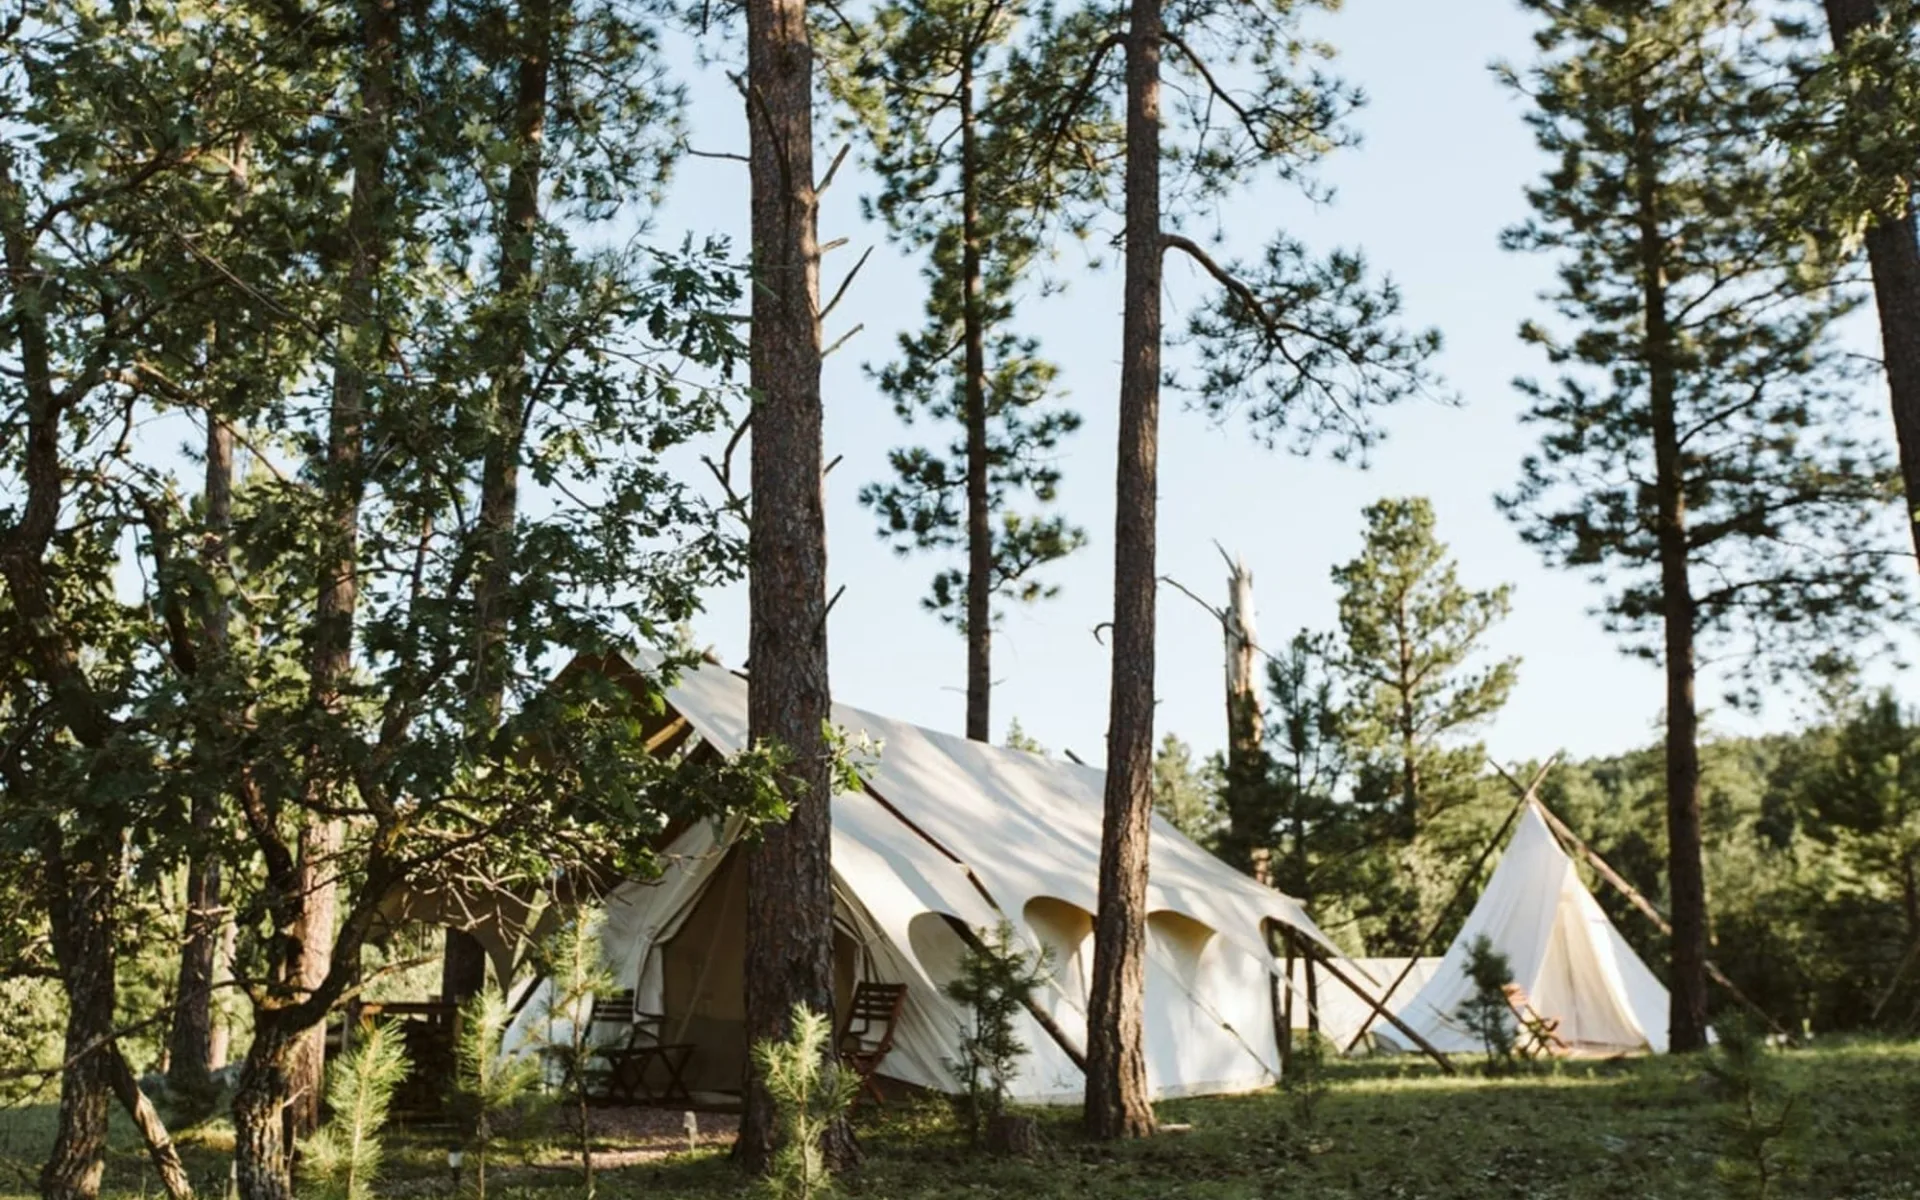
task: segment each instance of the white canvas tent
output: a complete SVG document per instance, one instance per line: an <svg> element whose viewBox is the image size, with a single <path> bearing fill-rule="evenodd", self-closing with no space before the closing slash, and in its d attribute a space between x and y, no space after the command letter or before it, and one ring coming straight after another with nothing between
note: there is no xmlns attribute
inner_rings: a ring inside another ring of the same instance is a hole
<svg viewBox="0 0 1920 1200"><path fill-rule="evenodd" d="M850 734L864 733L882 745L878 759L864 768L865 789L832 798L836 992L843 1003L859 978L909 984L906 1011L882 1074L939 1091L957 1088L946 1062L954 1054L961 1014L938 990L952 975L966 945L954 924L981 931L1007 919L1026 943L1051 955L1053 980L1037 1001L1069 1045L1084 1047L1103 793L1103 772L943 734L838 705L833 720ZM1278 972L1268 939L1269 925L1285 926L1328 945L1299 903L1234 871L1156 817L1151 838L1145 1011L1148 1080L1155 1097L1244 1091L1272 1084L1280 1069L1274 1017ZM698 1090L737 1089L745 1050L741 980L744 882L726 832L703 825L686 831L665 850L669 865L657 881L622 885L610 898L604 940L620 986L635 988L641 1010L665 1013L667 1040L696 1044L691 1083ZM747 682L715 665L685 672L665 694L671 714L690 723L692 734L721 753L736 753L747 742ZM1022 1102L1073 1102L1082 1094L1082 1074L1055 1036L1024 1014L1021 1037L1030 1050L1014 1089ZM527 1045L548 1019L537 995L509 1031L509 1047Z"/></svg>
<svg viewBox="0 0 1920 1200"><path fill-rule="evenodd" d="M1528 802L1510 842L1481 895L1432 977L1396 1010L1400 1019L1445 1053L1481 1051L1479 1039L1455 1015L1474 989L1466 971L1469 945L1481 934L1509 958L1514 982L1524 989L1535 1012L1559 1022L1558 1034L1578 1053L1666 1052L1668 1044L1668 991L1630 948L1600 908L1533 803ZM1381 1029L1382 1040L1397 1041L1396 1031Z"/></svg>
<svg viewBox="0 0 1920 1200"><path fill-rule="evenodd" d="M1396 996L1413 996L1439 969L1443 960L1438 955L1415 959L1404 957L1360 957L1349 960L1357 970L1353 978L1366 992L1358 991L1323 970L1316 970L1312 992L1319 1029L1338 1046L1345 1047L1368 1020L1374 999L1397 980L1401 980ZM1292 1030L1301 1031L1310 1028L1306 963L1304 957L1293 960L1291 972L1294 1003L1290 1014ZM1389 1023L1376 1018L1369 1025L1376 1033L1391 1034Z"/></svg>

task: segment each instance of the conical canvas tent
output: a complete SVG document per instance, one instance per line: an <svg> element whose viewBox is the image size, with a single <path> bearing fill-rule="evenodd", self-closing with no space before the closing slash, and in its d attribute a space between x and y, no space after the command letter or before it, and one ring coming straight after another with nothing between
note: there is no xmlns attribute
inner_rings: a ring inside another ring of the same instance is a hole
<svg viewBox="0 0 1920 1200"><path fill-rule="evenodd" d="M1523 988L1534 1011L1559 1022L1558 1034L1577 1053L1665 1052L1668 1045L1668 991L1630 948L1600 908L1533 803L1528 802L1510 842L1479 899L1432 977L1396 1011L1400 1019L1444 1052L1475 1052L1483 1047L1456 1013L1475 989L1466 971L1470 945L1481 935L1509 959L1513 981ZM1381 1029L1383 1040L1397 1040L1394 1030Z"/></svg>
<svg viewBox="0 0 1920 1200"><path fill-rule="evenodd" d="M1050 955L1052 980L1037 1000L1054 1030L1023 1014L1020 1035L1030 1050L1013 1089L1022 1102L1072 1102L1082 1094L1082 1075L1073 1058L1085 1046L1104 773L932 731L839 705L835 724L880 743L878 759L864 766L865 788L833 797L832 851L836 909L836 990L843 1003L859 979L908 984L906 1010L882 1074L940 1091L958 1088L947 1062L955 1056L963 1014L940 994L965 951L964 931L988 930L1006 919L1025 943ZM1155 817L1151 843L1145 1019L1149 1083L1156 1096L1234 1092L1271 1085L1281 1067L1275 1028L1279 974L1268 938L1279 925L1329 945L1297 902L1236 872ZM609 899L604 941L621 988L635 988L640 1010L665 1014L666 1040L696 1045L690 1078L696 1090L735 1091L746 1056L741 982L745 882L728 831L703 826L686 831L666 849L667 868L658 880L621 886ZM719 753L736 753L747 741L747 683L721 668L687 670L665 693L671 716ZM549 1018L536 995L509 1034L510 1047L536 1042Z"/></svg>

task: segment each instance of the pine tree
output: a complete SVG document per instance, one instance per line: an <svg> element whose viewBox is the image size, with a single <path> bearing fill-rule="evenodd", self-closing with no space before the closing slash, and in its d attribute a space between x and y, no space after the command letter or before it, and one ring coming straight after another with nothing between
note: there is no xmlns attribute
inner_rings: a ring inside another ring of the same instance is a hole
<svg viewBox="0 0 1920 1200"><path fill-rule="evenodd" d="M865 486L859 495L899 552L963 550L966 566L940 570L924 604L967 638L967 737L990 740L991 637L1001 598L1030 603L1057 593L1038 573L1084 544L1085 533L1045 507L1054 503L1060 476L1055 451L1080 422L1076 413L1053 405L1057 367L1038 357L1036 340L1013 329L1015 304L1039 290L1027 285L1044 257L1045 216L1068 195L1099 188L1099 165L1085 169L1087 136L1046 140L1034 123L1033 71L1010 44L1031 21L1025 0L895 0L837 48L845 63L835 78L866 140L883 188L867 202L902 246L925 256L926 325L899 338L899 358L872 373L903 422L957 430L951 445L898 448L888 456L894 479ZM1022 499L1040 511L1020 512Z"/></svg>
<svg viewBox="0 0 1920 1200"><path fill-rule="evenodd" d="M1219 801L1222 771L1214 758L1196 763L1192 747L1174 733L1166 733L1152 761L1154 810L1182 833L1204 846L1211 846L1219 835L1223 824Z"/></svg>
<svg viewBox="0 0 1920 1200"><path fill-rule="evenodd" d="M558 1100L566 1105L581 1169L584 1198L594 1200L596 1183L589 1110L592 1096L605 1074L605 1061L591 1037L591 1015L595 997L613 990L614 983L603 949L604 913L577 913L547 940L543 948L549 985L543 1011L547 1033L542 1052L558 1067Z"/></svg>
<svg viewBox="0 0 1920 1200"><path fill-rule="evenodd" d="M749 569L749 734L751 742L776 749L782 758L780 788L789 817L747 850L746 1033L753 1043L785 1041L794 1012L833 1014L831 825L832 753L827 741L830 712L822 439L820 259L813 123L814 51L805 0L748 0L745 6L747 68L743 79L749 132L752 286L749 384L753 395ZM748 1072L736 1157L757 1174L771 1167L779 1133L765 1072L757 1062ZM850 1162L857 1152L849 1125L835 1121L825 1151L835 1166Z"/></svg>
<svg viewBox="0 0 1920 1200"><path fill-rule="evenodd" d="M329 1068L325 1101L333 1114L330 1122L302 1144L301 1174L329 1200L371 1200L383 1161L383 1142L392 1095L410 1068L398 1027L392 1023L377 1023L354 1032L356 1045Z"/></svg>
<svg viewBox="0 0 1920 1200"><path fill-rule="evenodd" d="M1536 216L1506 235L1507 246L1557 255L1563 285L1548 298L1569 331L1558 336L1531 322L1522 332L1562 373L1554 384L1522 383L1543 440L1505 504L1551 564L1607 572L1606 625L1665 671L1668 874L1672 924L1670 1037L1676 1051L1701 1048L1706 1032L1706 900L1701 857L1699 719L1694 679L1703 646L1732 652L1744 666L1774 664L1865 633L1895 597L1881 558L1877 518L1893 491L1883 455L1852 437L1857 404L1827 330L1848 304L1829 287L1831 267L1782 215L1779 165L1762 135L1772 103L1739 56L1747 7L1732 0L1673 0L1653 5L1529 0L1543 57L1524 75L1504 73L1535 105L1529 122L1556 165L1528 195Z"/></svg>
<svg viewBox="0 0 1920 1200"><path fill-rule="evenodd" d="M467 1131L467 1144L473 1152L478 1200L486 1198L488 1154L495 1142L496 1122L523 1104L540 1082L539 1060L532 1055L503 1053L504 1036L515 1015L503 992L491 987L470 998L462 1007L459 1035L456 1045L455 1107Z"/></svg>
<svg viewBox="0 0 1920 1200"><path fill-rule="evenodd" d="M1261 170L1309 187L1312 162L1349 139L1341 124L1359 96L1319 69L1328 48L1301 37L1298 23L1312 5L1291 0L1257 10L1220 0L1173 6L1161 0L1131 0L1125 11L1087 10L1089 51L1049 123L1062 128L1080 117L1090 100L1124 89L1124 301L1118 431L1112 667L1105 806L1089 1027L1085 1124L1097 1138L1140 1136L1150 1132L1141 1008L1144 982L1145 896L1153 743L1158 424L1162 378L1164 263L1169 250L1186 256L1212 284L1186 331L1200 372L1190 388L1216 417L1244 410L1261 440L1305 453L1326 444L1340 457L1361 451L1379 436L1371 411L1429 386L1425 363L1439 342L1436 333L1408 335L1395 327L1400 298L1391 286L1371 284L1360 256L1343 252L1319 259L1281 232L1250 262L1223 261L1179 228L1215 210L1219 198ZM1163 114L1163 72L1176 80L1172 110ZM1125 51L1121 79L1107 62L1113 50Z"/></svg>
<svg viewBox="0 0 1920 1200"><path fill-rule="evenodd" d="M1356 753L1384 756L1396 764L1399 804L1392 831L1402 842L1411 842L1439 812L1472 798L1485 756L1481 746L1457 744L1459 737L1492 718L1504 705L1516 680L1518 659L1508 658L1476 670L1471 662L1482 650L1485 636L1510 610L1510 587L1472 590L1461 584L1446 545L1436 539L1432 505L1423 497L1380 500L1363 510L1366 527L1361 554L1331 572L1340 593L1341 667L1354 680L1355 702L1350 709L1345 731Z"/></svg>
<svg viewBox="0 0 1920 1200"><path fill-rule="evenodd" d="M1831 253L1853 257L1864 247L1872 277L1889 395L1913 543L1920 553L1920 261L1915 189L1920 173L1920 9L1911 0L1823 0L1830 52L1799 63L1790 102L1779 127L1790 151L1789 176L1810 226L1821 231ZM1818 33L1794 20L1787 29L1805 45L1815 44Z"/></svg>
<svg viewBox="0 0 1920 1200"><path fill-rule="evenodd" d="M1300 900L1325 921L1327 917L1317 903L1325 887L1321 872L1324 864L1349 861L1344 815L1335 797L1348 768L1345 729L1346 708L1339 692L1326 639L1303 629L1290 640L1285 653L1268 663L1268 687L1274 719L1268 731L1280 842L1275 872L1276 887Z"/></svg>

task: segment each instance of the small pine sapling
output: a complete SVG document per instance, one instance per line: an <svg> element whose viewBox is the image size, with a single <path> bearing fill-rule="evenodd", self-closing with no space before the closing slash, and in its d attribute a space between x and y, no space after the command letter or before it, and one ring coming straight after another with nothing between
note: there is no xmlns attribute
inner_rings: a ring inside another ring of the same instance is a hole
<svg viewBox="0 0 1920 1200"><path fill-rule="evenodd" d="M1797 1097L1786 1092L1779 1079L1762 1030L1739 1020L1723 1023L1717 1049L1706 1069L1727 1108L1720 1119L1723 1151L1715 1171L1728 1195L1749 1200L1771 1200L1793 1168L1788 1148Z"/></svg>
<svg viewBox="0 0 1920 1200"><path fill-rule="evenodd" d="M1474 986L1474 992L1457 1009L1455 1014L1481 1042L1486 1051L1488 1070L1504 1069L1512 1064L1515 1042L1514 1018L1506 989L1512 982L1512 970L1508 956L1494 949L1490 939L1482 933L1468 945L1467 973Z"/></svg>
<svg viewBox="0 0 1920 1200"><path fill-rule="evenodd" d="M460 1030L456 1048L456 1073L453 1109L474 1159L478 1199L485 1200L487 1192L487 1158L495 1139L497 1119L522 1107L532 1095L539 1080L539 1063L530 1055L503 1055L503 1039L513 1014L505 996L497 989L489 987L462 1005Z"/></svg>
<svg viewBox="0 0 1920 1200"><path fill-rule="evenodd" d="M377 1023L362 1029L354 1046L335 1063L328 1074L327 1101L333 1115L329 1123L302 1142L301 1171L307 1186L323 1200L370 1200L382 1161L382 1132L386 1124L392 1095L410 1068L398 1028L390 1023Z"/></svg>
<svg viewBox="0 0 1920 1200"><path fill-rule="evenodd" d="M965 1087L960 1104L972 1140L978 1143L983 1125L991 1131L1005 1118L1008 1096L1027 1048L1014 1029L1018 1012L1029 1003L1036 989L1048 978L1048 955L1028 953L1018 945L1012 925L1004 920L989 935L972 946L962 957L957 976L941 988L946 996L971 1011L971 1024L961 1023L959 1056L948 1063Z"/></svg>
<svg viewBox="0 0 1920 1200"><path fill-rule="evenodd" d="M613 990L614 980L605 960L601 939L603 916L589 912L569 922L550 938L545 947L550 986L545 1005L547 1037L542 1049L545 1058L557 1068L556 1086L559 1100L565 1107L581 1165L585 1200L594 1200L595 1180L588 1109L593 1092L605 1069L603 1058L591 1039L591 1015L594 997Z"/></svg>
<svg viewBox="0 0 1920 1200"><path fill-rule="evenodd" d="M797 1003L790 1014L790 1033L785 1040L755 1042L751 1053L775 1108L779 1141L762 1182L766 1194L776 1200L823 1200L833 1194L833 1182L821 1136L843 1117L856 1095L858 1078L827 1055L833 1035L829 1018Z"/></svg>
<svg viewBox="0 0 1920 1200"><path fill-rule="evenodd" d="M1317 1031L1310 1031L1292 1049L1287 1071L1282 1078L1282 1088L1290 1100L1294 1119L1301 1132L1309 1132L1315 1127L1320 1103L1327 1091L1326 1038Z"/></svg>

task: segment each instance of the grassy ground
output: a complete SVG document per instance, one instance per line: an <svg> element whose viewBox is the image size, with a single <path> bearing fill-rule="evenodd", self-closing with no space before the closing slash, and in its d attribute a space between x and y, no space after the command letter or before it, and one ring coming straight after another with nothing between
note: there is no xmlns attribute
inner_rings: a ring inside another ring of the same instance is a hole
<svg viewBox="0 0 1920 1200"><path fill-rule="evenodd" d="M861 1118L866 1167L845 1188L852 1196L907 1200L924 1197L1029 1200L1285 1197L1314 1198L1528 1198L1704 1197L1729 1195L1716 1170L1729 1145L1722 1105L1696 1060L1653 1059L1628 1062L1563 1064L1548 1073L1504 1078L1445 1078L1417 1062L1336 1064L1310 1118L1297 1095L1278 1093L1163 1103L1159 1119L1193 1127L1132 1145L1095 1145L1077 1138L1071 1112L1043 1114L1044 1152L1030 1161L997 1161L971 1151L939 1107L899 1108ZM1920 1044L1861 1042L1783 1053L1778 1064L1797 1101L1789 1149L1796 1166L1772 1195L1783 1197L1920 1200ZM682 1200L738 1196L744 1185L717 1148L641 1161L633 1146L609 1142L598 1193L605 1200L643 1197ZM489 1195L505 1200L555 1200L583 1194L556 1147L511 1147L497 1162ZM396 1131L382 1197L452 1197L442 1136L426 1129ZM0 1200L29 1196L30 1167L50 1130L51 1110L40 1107L0 1115ZM123 1129L109 1170L108 1194L118 1199L157 1193ZM196 1178L224 1183L223 1137L213 1128L189 1152Z"/></svg>

